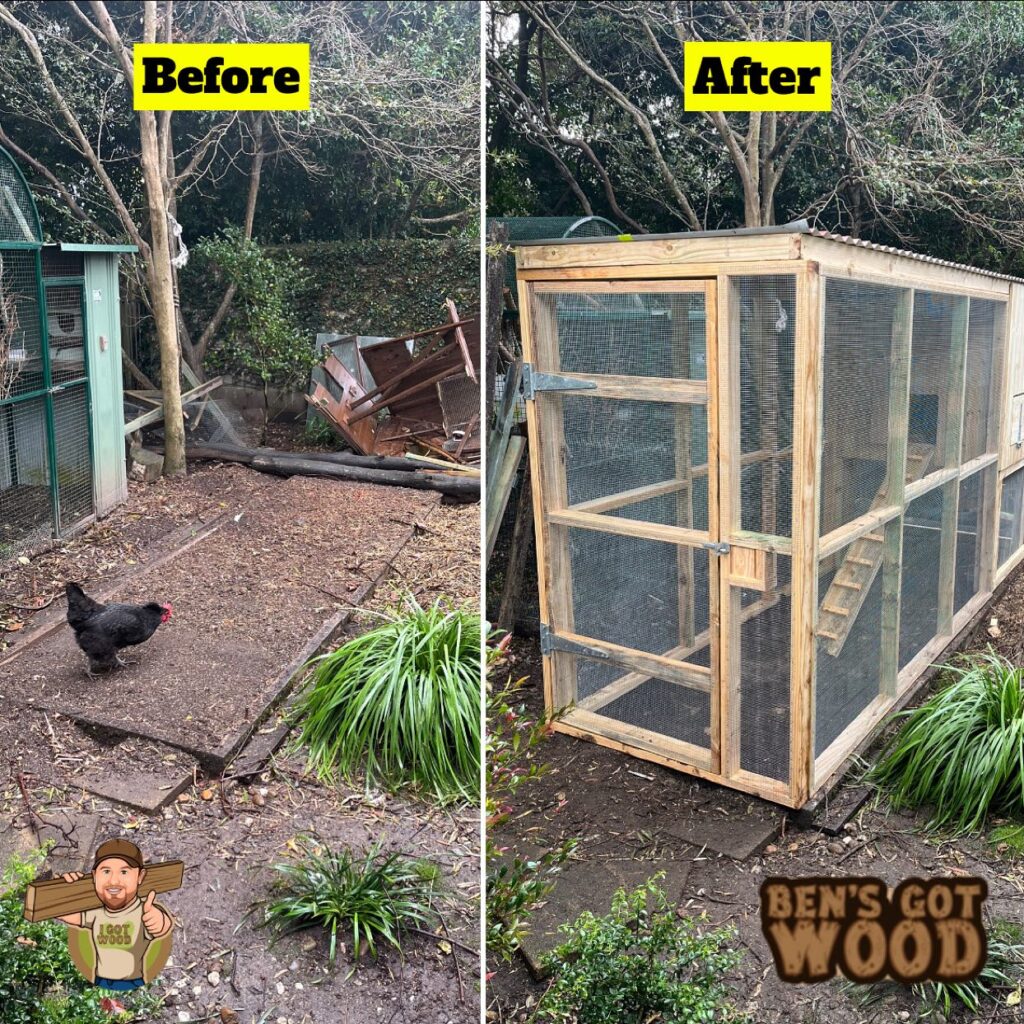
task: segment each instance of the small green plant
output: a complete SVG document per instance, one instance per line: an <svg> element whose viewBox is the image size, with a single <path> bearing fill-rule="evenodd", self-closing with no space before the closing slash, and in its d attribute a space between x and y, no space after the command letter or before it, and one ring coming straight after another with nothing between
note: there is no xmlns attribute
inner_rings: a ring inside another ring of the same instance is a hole
<svg viewBox="0 0 1024 1024"><path fill-rule="evenodd" d="M735 940L735 931L728 928L703 931L692 918L679 918L659 883L660 874L632 892L620 890L613 897L611 913L603 918L586 911L574 922L560 928L567 940L547 956L545 963L553 972L553 982L538 1004L537 1021L579 1024L702 1024L739 1021L744 1018L731 1007L725 976L740 963L741 953L727 947Z"/></svg>
<svg viewBox="0 0 1024 1024"><path fill-rule="evenodd" d="M987 653L970 655L944 670L953 680L921 706L904 713L905 724L889 743L870 778L888 791L895 806L929 806L932 810L929 828L949 827L960 833L980 829L989 813L1008 815L1018 813L1024 804L1024 672L991 650Z"/></svg>
<svg viewBox="0 0 1024 1024"><path fill-rule="evenodd" d="M306 441L319 446L337 447L337 437L329 425L319 416L315 416L305 425L303 433Z"/></svg>
<svg viewBox="0 0 1024 1024"><path fill-rule="evenodd" d="M25 888L35 877L47 854L45 847L25 857L13 857L0 872L0 1020L5 1024L102 1024L149 1020L162 1005L162 1000L145 991L124 995L105 992L90 985L77 971L67 950L67 927L51 921L32 924L22 919Z"/></svg>
<svg viewBox="0 0 1024 1024"><path fill-rule="evenodd" d="M253 906L263 914L258 924L269 928L277 938L301 929L319 927L329 935L329 959L332 964L336 959L339 930L351 936L353 959L358 960L365 948L375 959L380 943L400 949L402 928L422 926L430 921L433 897L440 872L433 863L392 854L383 854L377 844L360 858L347 849L335 852L313 836L304 836L297 842L298 860L272 865L277 874L271 898Z"/></svg>
<svg viewBox="0 0 1024 1024"><path fill-rule="evenodd" d="M503 689L488 693L486 771L487 874L486 887L488 953L509 962L521 943L529 914L551 891L556 877L577 844L571 841L557 848L544 851L538 859L527 859L514 855L501 845L499 829L512 813L511 801L522 784L543 776L546 766L532 759L533 750L550 734L550 719L535 720L527 716L524 704L515 701L523 681L509 682Z"/></svg>
<svg viewBox="0 0 1024 1024"><path fill-rule="evenodd" d="M938 1016L948 1020L954 1008L961 1007L971 1014L979 1013L985 1003L994 1004L1006 993L1020 984L1024 962L1024 947L1020 942L1020 928L1009 922L998 922L990 930L987 943L987 958L985 966L977 977L966 983L923 982L910 987L919 1001L921 1018ZM843 989L852 995L861 1006L874 1005L891 993L901 991L903 987L889 980L868 985L861 985L843 981Z"/></svg>
<svg viewBox="0 0 1024 1024"><path fill-rule="evenodd" d="M296 745L306 745L308 765L321 779L350 778L363 767L368 783L383 783L393 787L411 782L430 792L441 802L478 799L480 772L480 717L481 627L478 613L453 607L441 599L424 609L410 595L403 608L384 615L384 623L311 662L312 679L296 710L301 726Z"/></svg>
<svg viewBox="0 0 1024 1024"><path fill-rule="evenodd" d="M1018 824L1003 824L993 829L989 835L989 842L998 848L1004 848L1017 857L1024 855L1024 825Z"/></svg>

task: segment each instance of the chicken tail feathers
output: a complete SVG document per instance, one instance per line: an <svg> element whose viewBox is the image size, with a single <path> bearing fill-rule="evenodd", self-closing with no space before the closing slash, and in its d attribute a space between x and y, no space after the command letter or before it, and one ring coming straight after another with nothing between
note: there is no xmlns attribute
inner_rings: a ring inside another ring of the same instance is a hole
<svg viewBox="0 0 1024 1024"><path fill-rule="evenodd" d="M68 604L67 621L72 628L76 629L85 623L93 616L104 609L104 605L95 601L86 595L80 586L74 583L66 583L65 590Z"/></svg>

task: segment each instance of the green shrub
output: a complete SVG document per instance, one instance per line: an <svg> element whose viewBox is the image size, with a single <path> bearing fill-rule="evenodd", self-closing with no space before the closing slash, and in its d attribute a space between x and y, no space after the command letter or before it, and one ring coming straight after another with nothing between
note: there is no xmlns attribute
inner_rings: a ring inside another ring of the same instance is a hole
<svg viewBox="0 0 1024 1024"><path fill-rule="evenodd" d="M742 954L727 947L735 938L734 930L726 928L703 932L691 918L678 918L656 876L630 894L620 889L613 898L611 914L602 918L585 911L574 923L561 926L567 940L544 960L554 973L551 985L538 1004L537 1020L567 1024L701 1024L744 1020L730 1004L725 975L739 964Z"/></svg>
<svg viewBox="0 0 1024 1024"><path fill-rule="evenodd" d="M118 1012L110 1000L115 994L96 989L79 974L68 953L66 926L56 922L28 923L23 918L25 888L34 878L46 855L45 849L25 859L14 857L0 874L0 1024L107 1024L111 1021L124 1022L148 1020L161 1005L161 1000L144 990L130 995L116 994L116 1005L123 1007L125 1012ZM104 1008L105 999L110 1010Z"/></svg>
<svg viewBox="0 0 1024 1024"><path fill-rule="evenodd" d="M353 959L358 959L364 947L375 958L380 942L400 949L401 930L406 926L419 926L429 922L434 891L440 872L434 864L393 854L385 855L375 845L359 860L348 848L336 853L310 835L299 840L299 860L274 864L279 876L274 883L274 897L255 906L263 912L259 925L268 927L278 937L303 929L319 927L330 935L329 960L335 962L339 929L351 934Z"/></svg>
<svg viewBox="0 0 1024 1024"><path fill-rule="evenodd" d="M960 664L945 668L953 680L921 706L904 713L905 725L889 742L880 761L869 777L888 791L895 806L929 806L932 810L929 827L950 827L961 833L980 828L989 814L1018 815L1024 803L1024 693L1021 688L1024 671L990 650L987 654L965 656Z"/></svg>
<svg viewBox="0 0 1024 1024"><path fill-rule="evenodd" d="M453 608L441 599L425 610L409 597L404 610L384 616L386 622L312 662L313 678L296 711L302 726L296 742L308 746L307 763L322 779L349 778L362 767L368 782L396 786L412 782L442 801L479 799L480 778L480 724L481 628L478 612Z"/></svg>

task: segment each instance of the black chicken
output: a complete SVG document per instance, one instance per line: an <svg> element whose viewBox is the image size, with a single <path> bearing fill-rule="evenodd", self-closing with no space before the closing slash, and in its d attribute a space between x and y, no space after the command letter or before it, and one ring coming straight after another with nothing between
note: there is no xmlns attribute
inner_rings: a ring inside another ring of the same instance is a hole
<svg viewBox="0 0 1024 1024"><path fill-rule="evenodd" d="M141 644L150 638L159 626L172 617L172 604L152 602L143 605L120 603L102 604L88 597L77 583L67 583L65 588L68 604L67 621L75 633L77 643L90 660L87 671L90 676L100 671L106 671L128 664L117 653L119 649Z"/></svg>

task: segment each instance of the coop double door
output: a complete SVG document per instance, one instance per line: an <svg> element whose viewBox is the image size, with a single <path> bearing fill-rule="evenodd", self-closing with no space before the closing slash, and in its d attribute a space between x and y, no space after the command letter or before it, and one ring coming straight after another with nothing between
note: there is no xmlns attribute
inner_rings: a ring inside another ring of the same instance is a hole
<svg viewBox="0 0 1024 1024"><path fill-rule="evenodd" d="M556 727L717 776L730 758L721 724L722 691L721 584L731 556L719 515L719 437L731 429L719 402L716 280L655 281L588 281L522 282L529 424L537 522L546 695L549 707L570 708Z"/></svg>

